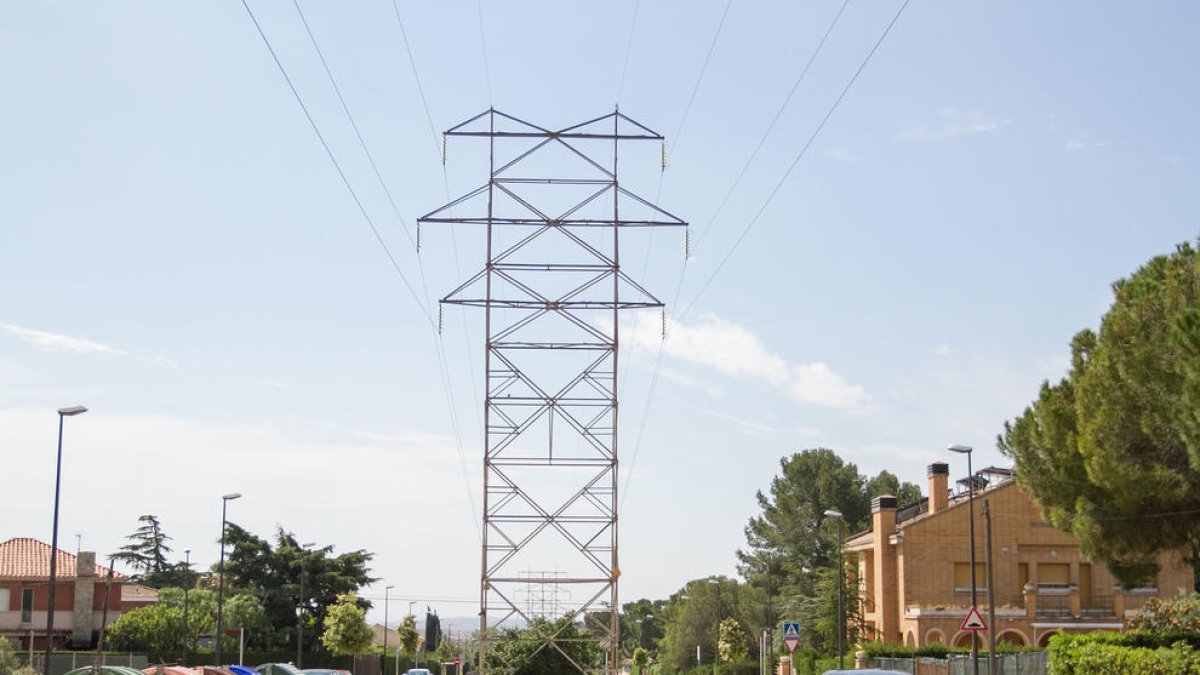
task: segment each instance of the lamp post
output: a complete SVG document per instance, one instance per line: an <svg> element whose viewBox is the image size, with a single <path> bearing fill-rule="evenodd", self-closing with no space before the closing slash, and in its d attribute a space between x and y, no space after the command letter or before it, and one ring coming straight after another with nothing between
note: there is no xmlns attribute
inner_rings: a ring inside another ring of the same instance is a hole
<svg viewBox="0 0 1200 675"><path fill-rule="evenodd" d="M985 498L982 512L985 522L985 564L987 572L987 583L989 607L988 630L989 647L988 662L988 669L989 675L994 675L998 669L995 638L996 632L995 605L995 591L993 574L992 535L990 508L989 500Z"/></svg>
<svg viewBox="0 0 1200 675"><path fill-rule="evenodd" d="M844 517L841 512L831 509L824 511L824 516L837 520L838 524L838 558L839 562L838 573L838 651L839 669L845 669L844 659L845 651L844 641L845 637L844 580L844 572L845 572L843 547L844 537L843 531L844 525Z"/></svg>
<svg viewBox="0 0 1200 675"><path fill-rule="evenodd" d="M409 616L414 616L414 630L415 628L415 616L413 613L413 606L418 602L414 600L409 602ZM417 649L414 649L413 658L414 656L413 667L414 669L417 668ZM418 642L419 645L419 639Z"/></svg>
<svg viewBox="0 0 1200 675"><path fill-rule="evenodd" d="M387 656L388 644L388 629L389 594L394 585L389 585L385 587L385 599L384 608L385 612L384 621L384 636L383 653L381 661L381 671L383 675L386 675Z"/></svg>
<svg viewBox="0 0 1200 675"><path fill-rule="evenodd" d="M184 631L183 632L183 649L181 659L181 665L186 666L187 655L189 640L188 602L189 590L190 568L190 548L185 550L185 568L184 593L183 616Z"/></svg>
<svg viewBox="0 0 1200 675"><path fill-rule="evenodd" d="M305 592L306 562L307 554L315 542L301 543L301 561L300 588L298 600L297 623L297 642L296 669L302 669L303 642L303 622L304 610L306 605Z"/></svg>
<svg viewBox="0 0 1200 675"><path fill-rule="evenodd" d="M219 667L222 663L221 652L221 645L223 634L223 607L224 573L225 545L228 502L240 498L242 493L230 493L222 496L222 517L220 545L219 579L217 605L217 611L215 645L215 665Z"/></svg>
<svg viewBox="0 0 1200 675"><path fill-rule="evenodd" d="M50 573L48 592L48 603L44 675L50 675L50 662L53 649L53 634L56 593L57 559L57 548L62 458L62 444L64 421L65 416L74 416L86 412L87 408L81 405L75 405L58 409L60 420L57 450L55 488L50 559Z"/></svg>
<svg viewBox="0 0 1200 675"><path fill-rule="evenodd" d="M973 502L974 496L974 478L972 464L972 458L973 448L961 445L954 445L949 448L950 451L961 454L966 454L968 463L969 519L970 563L971 591L971 602L972 608L977 610L976 552ZM976 631L972 631L972 675L978 675L978 640Z"/></svg>

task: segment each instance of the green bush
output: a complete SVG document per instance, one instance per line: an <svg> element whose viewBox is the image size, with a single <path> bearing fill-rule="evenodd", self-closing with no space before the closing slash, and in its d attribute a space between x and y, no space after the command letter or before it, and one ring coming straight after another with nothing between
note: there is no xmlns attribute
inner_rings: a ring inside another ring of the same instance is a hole
<svg viewBox="0 0 1200 675"><path fill-rule="evenodd" d="M1165 673L1184 675L1200 675L1200 651L1187 641L1166 642L1169 636L1157 634L1127 634L1105 633L1071 634L1060 633L1049 640L1049 675L1158 675ZM1192 642L1197 636L1191 636Z"/></svg>

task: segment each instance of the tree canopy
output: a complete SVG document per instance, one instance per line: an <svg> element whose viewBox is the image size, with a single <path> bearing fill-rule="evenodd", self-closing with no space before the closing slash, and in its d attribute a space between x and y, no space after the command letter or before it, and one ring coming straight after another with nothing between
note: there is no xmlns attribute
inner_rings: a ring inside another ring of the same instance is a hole
<svg viewBox="0 0 1200 675"><path fill-rule="evenodd" d="M167 543L171 538L163 531L158 517L152 514L139 516L138 521L141 525L130 535L125 538L130 541L110 557L114 560L134 569L133 581L158 588L163 579L154 577L169 571L174 565L168 562L167 556L172 550Z"/></svg>
<svg viewBox="0 0 1200 675"><path fill-rule="evenodd" d="M310 626L322 626L329 608L342 594L351 593L376 580L369 576L368 564L374 555L361 549L333 556L331 546L305 550L297 541L295 535L280 528L276 529L275 546L231 522L227 524L226 543L231 549L226 560L226 585L237 590L252 594L260 600L271 624L283 630L292 629L287 639L290 645L295 646L294 630L297 610L302 606ZM363 599L357 599L359 606L365 609L371 604Z"/></svg>
<svg viewBox="0 0 1200 675"><path fill-rule="evenodd" d="M402 651L409 656L415 656L421 637L416 627L414 615L409 614L403 620L397 630L398 637Z"/></svg>
<svg viewBox="0 0 1200 675"><path fill-rule="evenodd" d="M371 646L373 634L365 619L365 610L358 605L356 593L346 593L338 596L337 600L328 610L322 623L323 631L320 638L323 646L336 656L352 656L366 652Z"/></svg>
<svg viewBox="0 0 1200 675"><path fill-rule="evenodd" d="M1084 329L1071 340L1071 369L1058 384L1043 383L1037 399L1016 419L1006 423L997 445L1016 463L1018 480L1029 490L1051 523L1077 536L1087 556L1104 561L1127 587L1145 582L1157 570L1156 556L1160 551L1183 548L1194 558L1200 539L1200 259L1193 247L1184 243L1172 255L1155 257L1130 277L1113 283L1114 302L1101 321L1099 333Z"/></svg>
<svg viewBox="0 0 1200 675"><path fill-rule="evenodd" d="M603 665L604 650L597 642L580 639L587 636L568 616L553 621L540 617L535 617L526 629L506 629L502 638L488 654L489 668L504 670L510 669L514 675L566 675L570 673L587 672ZM552 637L553 641L548 644L547 639Z"/></svg>
<svg viewBox="0 0 1200 675"><path fill-rule="evenodd" d="M156 654L176 654L186 647L190 651L196 649L197 637L201 634L210 634L215 631L216 617L216 593L208 590L195 590L188 594L186 627L184 621L184 594L181 589L167 588L160 591L157 602L122 614L109 626L106 638L109 645L118 650L147 650ZM260 603L252 596L241 594L226 598L223 609L223 629L245 629L247 645L254 649L270 650L280 646L279 638L267 620Z"/></svg>
<svg viewBox="0 0 1200 675"><path fill-rule="evenodd" d="M768 495L758 491L757 498L761 513L750 520L745 529L747 549L738 551L739 570L747 581L773 596L783 592L789 595L811 596L815 594L819 569L834 567L838 553L837 525L825 513L828 509L842 513L846 533L865 528L869 520L871 499L882 494L894 494L903 507L920 499L920 488L910 483L901 483L896 476L886 471L873 478L860 475L854 463L846 463L832 450L819 448L805 450L781 459L781 473L772 480ZM766 617L766 625L774 625L777 616Z"/></svg>

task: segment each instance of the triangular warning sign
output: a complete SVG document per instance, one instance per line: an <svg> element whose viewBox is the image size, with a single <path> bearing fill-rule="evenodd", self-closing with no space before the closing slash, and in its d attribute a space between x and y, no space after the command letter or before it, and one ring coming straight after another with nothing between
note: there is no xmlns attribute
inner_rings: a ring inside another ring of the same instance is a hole
<svg viewBox="0 0 1200 675"><path fill-rule="evenodd" d="M978 611L976 607L973 606L961 625L960 630L969 631L980 631L987 630L987 626L984 620Z"/></svg>

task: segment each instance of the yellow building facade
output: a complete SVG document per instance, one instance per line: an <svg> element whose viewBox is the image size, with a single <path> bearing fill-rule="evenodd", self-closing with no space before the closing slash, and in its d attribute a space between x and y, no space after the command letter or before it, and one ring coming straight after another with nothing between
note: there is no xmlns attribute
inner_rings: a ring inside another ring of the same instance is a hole
<svg viewBox="0 0 1200 675"><path fill-rule="evenodd" d="M919 504L897 509L896 497L882 496L872 501L872 530L851 536L844 542L846 555L857 566L868 633L886 642L915 646L936 643L969 647L971 633L960 629L971 606L970 526L968 480L974 481L977 608L986 621L989 614L983 507L987 503L991 519L996 635L998 644L1043 645L1054 632L1123 631L1130 616L1151 596L1172 597L1193 587L1193 571L1177 553L1162 554L1156 584L1146 588L1123 590L1106 567L1082 556L1077 539L1042 520L1040 509L1006 469L985 469L950 491L948 464L936 463L928 466L929 496ZM986 645L986 633L980 633L981 645Z"/></svg>

